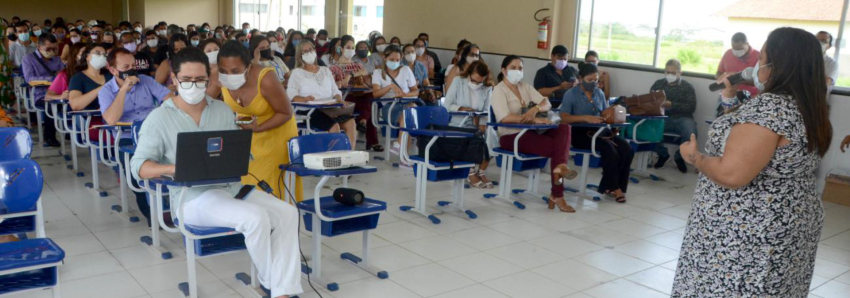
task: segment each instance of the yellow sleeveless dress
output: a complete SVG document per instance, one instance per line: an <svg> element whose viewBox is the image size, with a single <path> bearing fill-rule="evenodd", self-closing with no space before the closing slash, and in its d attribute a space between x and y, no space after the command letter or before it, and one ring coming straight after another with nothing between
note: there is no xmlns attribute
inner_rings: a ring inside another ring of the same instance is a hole
<svg viewBox="0 0 850 298"><path fill-rule="evenodd" d="M254 132L252 139L251 151L253 158L249 164L249 172L268 183L274 189L275 195L283 198L286 191L280 179L281 175L279 165L289 163L288 141L292 138L297 137L297 126L294 116L288 121L278 127L262 132ZM260 83L265 75L270 71L274 74L274 68L263 68L259 74L257 90L257 94L248 107L241 106L232 96L227 88L222 87L222 93L224 101L235 112L240 116L257 116L257 123L262 123L270 119L274 113L274 109L263 96L260 91ZM292 192L298 202L303 201L303 187L301 177L296 177L296 186L288 185L288 190ZM242 184L256 185L258 181L253 177L248 175L242 177ZM286 172L282 176L286 178Z"/></svg>

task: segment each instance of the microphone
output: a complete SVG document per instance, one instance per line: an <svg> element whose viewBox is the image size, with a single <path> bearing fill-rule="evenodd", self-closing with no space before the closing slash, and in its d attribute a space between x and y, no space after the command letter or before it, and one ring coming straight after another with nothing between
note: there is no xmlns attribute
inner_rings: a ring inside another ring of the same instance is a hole
<svg viewBox="0 0 850 298"><path fill-rule="evenodd" d="M753 67L747 67L742 71L738 73L732 75L728 77L729 82L733 85L739 84L745 81L753 81ZM709 87L710 92L715 92L722 89L726 88L725 83L712 83Z"/></svg>
<svg viewBox="0 0 850 298"><path fill-rule="evenodd" d="M364 201L365 196L364 193L356 189L346 188L338 188L334 190L333 196L334 200L344 205L351 206L361 205Z"/></svg>

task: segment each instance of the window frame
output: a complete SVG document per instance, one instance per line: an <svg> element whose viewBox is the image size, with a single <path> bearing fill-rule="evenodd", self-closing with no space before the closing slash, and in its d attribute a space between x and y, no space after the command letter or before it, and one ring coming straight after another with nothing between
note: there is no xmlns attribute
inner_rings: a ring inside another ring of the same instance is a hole
<svg viewBox="0 0 850 298"><path fill-rule="evenodd" d="M307 28L303 28L302 24L303 6L304 8L303 0L298 0L296 5L289 5L290 10L290 16L292 16L293 11L295 7L300 8L296 11L294 11L294 15L296 18L297 28L292 28L298 31L303 31ZM246 21L240 19L239 14L242 13L240 6L242 0L234 0L232 6L233 12L233 16L234 23L242 23ZM266 4L263 3L264 0L251 0L257 2L248 3L244 3L247 4L252 5L252 7L260 5L261 6L266 6L266 11L268 14L268 10L271 6L273 0L266 0L270 2ZM306 16L316 16L316 9L317 5L313 4L307 6L311 6L314 8L312 10L313 14ZM336 0L325 0L324 7L326 7L328 1L338 1ZM252 13L259 13L256 11L252 11ZM322 10L321 14L325 14Z"/></svg>
<svg viewBox="0 0 850 298"><path fill-rule="evenodd" d="M664 4L665 0L659 0L658 15L655 31L656 36L653 57L653 65L648 65L636 63L604 60L600 59L600 65L605 66L643 71L659 72L658 60L660 52L662 27L664 14ZM846 23L848 8L850 8L850 0L843 0L841 19L839 23L838 32L834 42L835 49L832 57L838 61L840 57L841 45L843 41L844 27ZM582 5L584 1L578 0L576 5L575 16L575 27L573 45L573 61L583 61L583 57L578 53L580 32L580 28ZM589 32L587 42L588 48L592 44L594 13L595 14L595 0L586 0L591 3ZM835 85L832 90L832 94L845 95L850 96L850 87ZM697 77L711 79L716 78L713 74L690 72L685 72L687 76Z"/></svg>

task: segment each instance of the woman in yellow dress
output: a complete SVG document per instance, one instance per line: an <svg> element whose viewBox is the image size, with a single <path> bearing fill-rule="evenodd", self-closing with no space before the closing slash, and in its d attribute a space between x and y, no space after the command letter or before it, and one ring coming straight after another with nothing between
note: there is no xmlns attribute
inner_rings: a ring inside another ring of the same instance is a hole
<svg viewBox="0 0 850 298"><path fill-rule="evenodd" d="M291 103L282 86L275 75L273 68L265 68L259 64L252 64L250 52L240 43L231 40L221 47L217 59L222 96L224 100L238 116L242 120L252 121L248 124L239 124L244 129L249 129L254 132L251 149L252 159L249 165L249 173L257 177L249 175L242 178L242 183L256 185L260 179L268 183L274 190L274 194L281 198L287 197L281 178L286 176L278 167L289 162L288 141L297 136L297 128ZM297 177L295 186L287 185L288 190L294 195L297 201L303 200L302 180Z"/></svg>

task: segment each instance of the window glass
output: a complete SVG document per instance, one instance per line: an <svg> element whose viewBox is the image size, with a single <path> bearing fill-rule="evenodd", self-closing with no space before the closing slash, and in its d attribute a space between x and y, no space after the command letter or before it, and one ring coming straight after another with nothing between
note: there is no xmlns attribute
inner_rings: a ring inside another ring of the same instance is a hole
<svg viewBox="0 0 850 298"><path fill-rule="evenodd" d="M352 36L358 41L363 40L367 40L370 32L375 31L382 32L383 28L383 12L384 0L354 0L353 4L354 8L353 14L353 32Z"/></svg>

